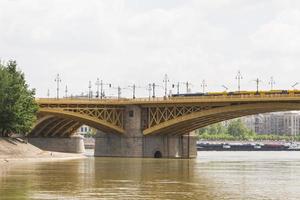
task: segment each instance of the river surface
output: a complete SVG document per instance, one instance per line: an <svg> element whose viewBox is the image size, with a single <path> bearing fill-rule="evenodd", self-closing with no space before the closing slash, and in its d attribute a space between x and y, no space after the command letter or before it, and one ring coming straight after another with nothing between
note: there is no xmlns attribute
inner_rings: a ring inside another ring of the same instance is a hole
<svg viewBox="0 0 300 200"><path fill-rule="evenodd" d="M2 165L0 171L0 199L15 199L19 200L26 199L70 199L74 200L101 199L141 199L145 200L149 199L201 199L205 200L218 199L275 199L300 199L300 152L199 152L198 158L194 160L143 159L105 158L92 158L54 162L27 162Z"/></svg>

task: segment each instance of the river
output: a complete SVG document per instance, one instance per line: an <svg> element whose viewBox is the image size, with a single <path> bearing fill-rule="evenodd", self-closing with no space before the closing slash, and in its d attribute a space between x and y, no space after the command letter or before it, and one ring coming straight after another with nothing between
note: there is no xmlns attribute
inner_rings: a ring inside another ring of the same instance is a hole
<svg viewBox="0 0 300 200"><path fill-rule="evenodd" d="M152 199L201 199L205 200L216 199L248 199L300 199L300 152L199 152L198 158L194 160L142 159L108 158L98 158L90 157L82 159L52 162L28 162L5 164L0 168L0 199L14 199L18 200L27 199L68 199L72 200L109 199Z"/></svg>

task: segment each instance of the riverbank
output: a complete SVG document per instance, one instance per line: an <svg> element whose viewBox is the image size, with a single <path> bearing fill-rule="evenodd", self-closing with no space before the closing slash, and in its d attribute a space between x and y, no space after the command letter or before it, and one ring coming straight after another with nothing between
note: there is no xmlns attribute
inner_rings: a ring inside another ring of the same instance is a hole
<svg viewBox="0 0 300 200"><path fill-rule="evenodd" d="M32 145L21 140L10 138L0 138L0 163L4 163L20 161L45 161L75 159L81 159L87 157L82 154L65 153L55 152L44 151Z"/></svg>
<svg viewBox="0 0 300 200"><path fill-rule="evenodd" d="M197 150L200 151L300 151L300 143L298 142L293 142L273 141L259 141L261 142L253 141L233 141L235 142L229 141L198 141L197 144Z"/></svg>

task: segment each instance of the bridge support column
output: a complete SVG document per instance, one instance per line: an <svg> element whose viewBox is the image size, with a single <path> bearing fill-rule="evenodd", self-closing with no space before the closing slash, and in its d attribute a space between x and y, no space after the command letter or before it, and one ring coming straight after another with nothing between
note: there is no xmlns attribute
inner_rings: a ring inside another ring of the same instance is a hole
<svg viewBox="0 0 300 200"><path fill-rule="evenodd" d="M196 143L196 137L191 135L175 136L151 136L133 137L121 136L116 134L112 134L100 132L98 132L96 137L95 150L95 156L102 157L145 157L152 158L156 157L169 158L194 158L197 156Z"/></svg>
<svg viewBox="0 0 300 200"><path fill-rule="evenodd" d="M197 140L194 134L186 134L186 135L178 136L145 136L144 139L144 151L143 153L144 157L160 157L160 156L164 158L196 158L197 154L196 143Z"/></svg>
<svg viewBox="0 0 300 200"><path fill-rule="evenodd" d="M71 153L82 153L85 151L83 137L78 135L67 138L46 138L48 137L41 138L43 137L37 138L28 138L28 142L37 147L43 150L48 151L60 152Z"/></svg>
<svg viewBox="0 0 300 200"><path fill-rule="evenodd" d="M148 136L144 136L142 130L142 121L143 117L142 115L141 108L137 106L127 106L125 110L124 125L126 133L122 135L115 133L106 133L99 131L96 136L95 151L95 156L102 157L145 157L152 158L156 157L169 158L195 158L197 154L196 147L196 139L195 135L171 136L162 136L158 135Z"/></svg>

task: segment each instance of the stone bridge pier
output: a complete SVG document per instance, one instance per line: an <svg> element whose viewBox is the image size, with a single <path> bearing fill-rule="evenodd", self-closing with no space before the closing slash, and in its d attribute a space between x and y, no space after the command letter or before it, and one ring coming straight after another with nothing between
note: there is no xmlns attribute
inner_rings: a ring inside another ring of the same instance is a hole
<svg viewBox="0 0 300 200"><path fill-rule="evenodd" d="M98 131L96 136L95 151L95 156L102 157L132 157L163 158L194 158L197 156L196 143L196 138L195 134L190 134L190 133L178 135L167 134L143 135L143 120L145 120L145 116L142 112L142 108L138 106L131 105L126 107L124 113L124 124L125 134L115 133L111 132L109 133Z"/></svg>
<svg viewBox="0 0 300 200"><path fill-rule="evenodd" d="M85 150L83 138L84 137L79 135L75 135L73 136L64 138L58 137L38 137L28 138L28 142L33 145L43 150L48 151L60 152L69 153L83 153Z"/></svg>

